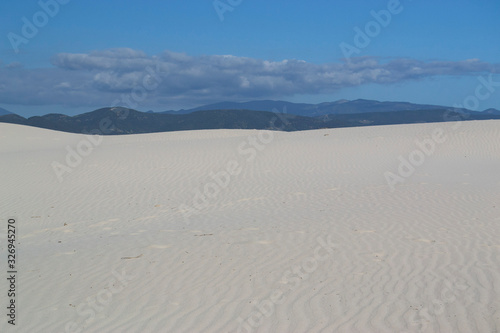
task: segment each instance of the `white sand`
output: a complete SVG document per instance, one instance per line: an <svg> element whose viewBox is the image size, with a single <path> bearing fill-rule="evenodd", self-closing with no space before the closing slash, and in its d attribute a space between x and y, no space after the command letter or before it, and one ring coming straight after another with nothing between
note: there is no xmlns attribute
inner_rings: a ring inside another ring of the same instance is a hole
<svg viewBox="0 0 500 333"><path fill-rule="evenodd" d="M76 149L85 136L0 123L0 226L1 270L6 274L6 218L16 216L18 229L18 286L16 327L7 324L7 281L0 282L0 332L395 332L500 332L500 120L457 123L405 125L321 130L289 133L231 130L200 131L107 137L59 182L51 165L55 161L65 163L66 145ZM445 138L412 174L391 191L383 174L397 172L400 155L407 159L418 147L414 141L429 138L436 129L442 129ZM197 211L192 207L196 190L209 183L218 193L205 201L208 206ZM226 188L216 187L209 175L228 169L234 172ZM260 135L268 144L257 142L261 150L250 151L250 137ZM254 161L246 161L255 152ZM125 274L121 282L115 277Z"/></svg>

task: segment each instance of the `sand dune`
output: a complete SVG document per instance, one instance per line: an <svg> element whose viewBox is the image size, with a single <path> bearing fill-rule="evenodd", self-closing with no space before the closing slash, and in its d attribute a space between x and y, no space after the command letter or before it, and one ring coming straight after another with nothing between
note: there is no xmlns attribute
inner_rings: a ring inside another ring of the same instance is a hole
<svg viewBox="0 0 500 333"><path fill-rule="evenodd" d="M0 153L2 157L0 206L3 231L8 217L16 217L18 228L18 314L16 326L7 325L5 313L0 323L1 332L437 332L499 332L500 324L500 121L467 122L332 129L288 133L244 130L193 131L95 138L9 124L0 124ZM2 270L6 271L6 237L1 234ZM4 279L0 299L5 310L7 283ZM400 174L402 159L411 165Z"/></svg>

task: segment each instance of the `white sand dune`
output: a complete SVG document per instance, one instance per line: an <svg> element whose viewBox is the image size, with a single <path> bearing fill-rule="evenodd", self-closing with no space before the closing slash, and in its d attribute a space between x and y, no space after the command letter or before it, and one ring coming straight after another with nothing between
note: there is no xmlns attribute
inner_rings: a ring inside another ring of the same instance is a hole
<svg viewBox="0 0 500 333"><path fill-rule="evenodd" d="M11 328L2 312L0 332L442 332L500 332L500 120L457 123L426 124L319 130L289 133L242 130L219 130L102 137L93 150L59 179L53 169L53 161L64 165L68 147L85 149L86 136L0 123L0 213L2 234L10 217L16 217L18 229L17 325ZM391 188L386 181L387 172L398 175L399 158L424 157L414 171ZM418 142L431 138L440 129L442 139L426 156L418 153ZM1 269L6 272L6 239L4 233L0 237ZM2 278L0 304L6 314L7 280ZM206 185L209 196L203 197L197 191L204 192ZM223 175L217 183L210 175Z"/></svg>

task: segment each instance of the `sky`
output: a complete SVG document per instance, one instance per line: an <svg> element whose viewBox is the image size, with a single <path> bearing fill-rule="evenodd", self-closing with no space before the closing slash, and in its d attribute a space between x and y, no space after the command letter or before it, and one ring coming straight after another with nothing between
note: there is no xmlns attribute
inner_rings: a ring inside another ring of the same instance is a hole
<svg viewBox="0 0 500 333"><path fill-rule="evenodd" d="M100 0L1 0L0 8L0 107L25 117L50 113L78 114L109 106L123 106L142 111L174 110L223 101L245 101L266 99L313 103L357 98L467 107L479 111L500 106L500 0L318 0L314 1L276 0L164 0L158 1Z"/></svg>

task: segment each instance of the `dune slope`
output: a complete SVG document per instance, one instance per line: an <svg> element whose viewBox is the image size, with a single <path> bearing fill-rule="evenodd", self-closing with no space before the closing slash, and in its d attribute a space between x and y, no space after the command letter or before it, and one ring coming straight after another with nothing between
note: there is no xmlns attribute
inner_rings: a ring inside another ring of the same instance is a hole
<svg viewBox="0 0 500 333"><path fill-rule="evenodd" d="M0 201L2 270L6 271L6 228L8 216L17 219L18 283L16 332L500 332L500 121L475 121L460 123L424 124L317 130L291 133L243 130L194 131L123 136L91 137L0 123L0 153L2 157ZM6 307L7 280L0 283L2 308ZM0 328L1 332L12 330L3 313Z"/></svg>

